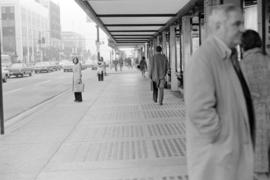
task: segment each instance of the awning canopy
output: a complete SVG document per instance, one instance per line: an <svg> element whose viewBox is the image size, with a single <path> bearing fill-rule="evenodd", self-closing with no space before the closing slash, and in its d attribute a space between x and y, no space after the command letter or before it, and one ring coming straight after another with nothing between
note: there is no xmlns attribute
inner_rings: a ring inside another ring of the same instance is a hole
<svg viewBox="0 0 270 180"><path fill-rule="evenodd" d="M90 17L93 20L98 24L117 45L134 45L141 44L147 42L171 24L178 18L189 10L198 0L75 0L84 10Z"/></svg>

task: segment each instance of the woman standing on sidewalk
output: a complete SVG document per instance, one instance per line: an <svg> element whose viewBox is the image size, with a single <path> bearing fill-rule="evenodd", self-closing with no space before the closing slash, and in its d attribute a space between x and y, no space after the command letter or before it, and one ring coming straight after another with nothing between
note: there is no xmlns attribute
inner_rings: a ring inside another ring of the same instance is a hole
<svg viewBox="0 0 270 180"><path fill-rule="evenodd" d="M256 122L256 126L255 134L256 132L255 149L255 159L254 168L256 180L264 180L269 179L270 166L269 165L269 160L270 134L270 128L269 130L270 122L270 60L269 56L263 53L262 48L262 41L259 35L256 31L252 30L246 30L242 35L242 47L244 52L243 57L243 61L241 61L242 69L249 86L253 100L255 111Z"/></svg>
<svg viewBox="0 0 270 180"><path fill-rule="evenodd" d="M105 63L104 65L103 57L101 57L100 60L99 60L97 65L98 65L97 69L98 81L103 81L104 79Z"/></svg>
<svg viewBox="0 0 270 180"><path fill-rule="evenodd" d="M73 86L72 88L74 93L75 99L74 101L77 102L82 102L82 93L84 88L84 84L82 82L82 75L81 70L82 68L80 63L79 62L79 61L78 57L74 57L73 60L74 65L73 68Z"/></svg>

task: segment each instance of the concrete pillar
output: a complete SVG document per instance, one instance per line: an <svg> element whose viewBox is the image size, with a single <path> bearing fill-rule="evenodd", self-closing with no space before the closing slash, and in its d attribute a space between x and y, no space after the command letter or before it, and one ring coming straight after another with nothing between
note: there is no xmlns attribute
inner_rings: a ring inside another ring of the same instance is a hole
<svg viewBox="0 0 270 180"><path fill-rule="evenodd" d="M146 42L144 45L144 54L147 64L149 63L148 52L148 45Z"/></svg>
<svg viewBox="0 0 270 180"><path fill-rule="evenodd" d="M166 31L163 31L162 34L162 45L163 53L167 58L167 54L166 41Z"/></svg>
<svg viewBox="0 0 270 180"><path fill-rule="evenodd" d="M261 37L262 37L263 31L263 21L262 23L263 19L263 14L262 9L263 11L262 6L263 0L258 0L257 3L258 20L258 31Z"/></svg>
<svg viewBox="0 0 270 180"><path fill-rule="evenodd" d="M259 31L261 38L262 36L264 47L263 45L263 50L269 54L270 52L270 4L269 0L259 0L257 1L258 3L258 33Z"/></svg>
<svg viewBox="0 0 270 180"><path fill-rule="evenodd" d="M192 47L191 38L191 23L190 25L191 16L186 16L182 17L182 27L183 39L181 43L182 43L182 47L183 63L182 61L183 65L184 69L185 69L185 65L188 60L190 59Z"/></svg>
<svg viewBox="0 0 270 180"><path fill-rule="evenodd" d="M176 56L176 36L175 27L176 29L175 25L171 25L173 26L170 26L170 60L171 64L170 62L171 72L171 90L176 91L178 88L178 82L176 74L176 59L177 61Z"/></svg>
<svg viewBox="0 0 270 180"><path fill-rule="evenodd" d="M161 46L160 37L160 35L159 35L156 37L157 41L157 46Z"/></svg>
<svg viewBox="0 0 270 180"><path fill-rule="evenodd" d="M154 38L153 41L153 47L154 53L157 45L157 38Z"/></svg>

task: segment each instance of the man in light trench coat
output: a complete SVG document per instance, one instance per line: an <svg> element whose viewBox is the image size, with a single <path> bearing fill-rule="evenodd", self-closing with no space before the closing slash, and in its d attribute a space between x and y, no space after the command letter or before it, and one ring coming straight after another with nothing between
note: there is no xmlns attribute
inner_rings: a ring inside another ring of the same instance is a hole
<svg viewBox="0 0 270 180"><path fill-rule="evenodd" d="M184 97L187 111L186 116L187 163L188 167L189 180L253 180L253 145L250 121L253 120L248 112L252 112L251 104L248 103L242 81L231 61L232 50L240 41L242 30L243 32L243 16L240 8L233 5L221 5L213 10L208 21L211 35L193 55L191 59L187 62L185 73Z"/></svg>

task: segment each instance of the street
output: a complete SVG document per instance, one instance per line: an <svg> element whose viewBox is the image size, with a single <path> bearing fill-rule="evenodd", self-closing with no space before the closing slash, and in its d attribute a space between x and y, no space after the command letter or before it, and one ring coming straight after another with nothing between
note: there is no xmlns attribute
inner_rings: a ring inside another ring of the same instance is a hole
<svg viewBox="0 0 270 180"><path fill-rule="evenodd" d="M15 78L12 77L8 79L7 83L3 83L4 112L4 116L5 122L12 118L40 104L45 102L50 99L62 93L67 91L71 91L72 77L72 72L55 71L57 72L34 74L31 77ZM89 68L83 71L83 81L88 80L87 81L91 79L96 78L96 71L93 71Z"/></svg>

